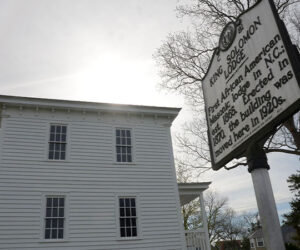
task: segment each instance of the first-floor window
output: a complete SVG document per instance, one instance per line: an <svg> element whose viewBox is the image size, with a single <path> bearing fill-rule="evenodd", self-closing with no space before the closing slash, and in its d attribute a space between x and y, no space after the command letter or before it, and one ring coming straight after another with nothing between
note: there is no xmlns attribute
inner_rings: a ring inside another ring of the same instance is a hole
<svg viewBox="0 0 300 250"><path fill-rule="evenodd" d="M251 248L255 248L255 243L254 239L250 239L250 246Z"/></svg>
<svg viewBox="0 0 300 250"><path fill-rule="evenodd" d="M119 217L120 233L120 237L136 237L138 236L137 229L137 213L136 198L134 197L119 197Z"/></svg>
<svg viewBox="0 0 300 250"><path fill-rule="evenodd" d="M44 226L44 238L47 239L63 239L64 237L65 225L65 197L63 196L46 196L45 216L44 221L45 219Z"/></svg>
<svg viewBox="0 0 300 250"><path fill-rule="evenodd" d="M264 242L263 238L258 238L256 239L257 241L257 246L260 247L264 247Z"/></svg>

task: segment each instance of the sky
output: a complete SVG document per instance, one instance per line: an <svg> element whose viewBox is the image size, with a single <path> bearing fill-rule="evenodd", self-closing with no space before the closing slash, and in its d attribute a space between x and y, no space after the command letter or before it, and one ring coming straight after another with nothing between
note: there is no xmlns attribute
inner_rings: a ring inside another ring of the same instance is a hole
<svg viewBox="0 0 300 250"><path fill-rule="evenodd" d="M160 90L158 86L160 80L155 62L152 57L155 51L166 38L168 34L185 28L187 24L176 18L175 7L183 1L175 0L112 0L108 1L91 0L3 0L0 3L0 28L1 32L0 47L0 94L6 95L102 102L159 106L178 107L184 107L173 125L173 132L178 132L185 120L189 118L189 110L182 97ZM200 177L199 181L212 181L211 188L229 199L229 205L239 212L256 211L255 197L250 175L243 166L230 171L222 169L218 171L209 171ZM287 177L299 168L299 157L294 157L281 154L273 154L269 156L270 171L269 171L278 208L279 214L287 212L292 195L288 189Z"/></svg>

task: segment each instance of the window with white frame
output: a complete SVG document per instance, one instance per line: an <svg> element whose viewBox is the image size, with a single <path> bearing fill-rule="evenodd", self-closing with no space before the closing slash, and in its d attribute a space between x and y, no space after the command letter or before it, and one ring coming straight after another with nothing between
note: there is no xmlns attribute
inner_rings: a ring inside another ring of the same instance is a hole
<svg viewBox="0 0 300 250"><path fill-rule="evenodd" d="M258 238L256 239L257 243L257 246L260 247L264 247L264 242L263 238Z"/></svg>
<svg viewBox="0 0 300 250"><path fill-rule="evenodd" d="M133 161L132 156L132 133L131 129L119 128L117 128L116 131L116 161L119 162L131 162Z"/></svg>
<svg viewBox="0 0 300 250"><path fill-rule="evenodd" d="M50 126L50 132L48 158L50 160L65 160L66 158L66 154L67 134L67 125L53 124L51 125Z"/></svg>
<svg viewBox="0 0 300 250"><path fill-rule="evenodd" d="M137 222L138 218L137 215L137 211L136 198L134 197L119 197L119 219L120 233L120 237L136 237L138 236L137 227Z"/></svg>
<svg viewBox="0 0 300 250"><path fill-rule="evenodd" d="M250 246L251 248L255 248L255 240L254 239L250 239Z"/></svg>
<svg viewBox="0 0 300 250"><path fill-rule="evenodd" d="M64 239L65 237L65 202L65 196L56 196L52 195L54 196L46 196L45 206L44 227L44 239Z"/></svg>

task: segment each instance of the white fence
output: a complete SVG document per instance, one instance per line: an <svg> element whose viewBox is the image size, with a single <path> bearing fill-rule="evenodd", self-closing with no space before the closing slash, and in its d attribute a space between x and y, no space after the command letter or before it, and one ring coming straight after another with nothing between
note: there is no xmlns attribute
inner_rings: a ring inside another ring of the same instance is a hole
<svg viewBox="0 0 300 250"><path fill-rule="evenodd" d="M205 235L204 230L187 230L189 231L185 231L186 240L187 246L187 250L207 250L206 245L205 239Z"/></svg>

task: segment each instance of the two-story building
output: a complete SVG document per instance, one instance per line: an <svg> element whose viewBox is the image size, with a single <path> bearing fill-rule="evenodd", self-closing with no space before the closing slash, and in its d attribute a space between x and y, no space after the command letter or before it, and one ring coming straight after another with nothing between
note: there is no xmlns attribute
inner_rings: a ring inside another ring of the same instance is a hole
<svg viewBox="0 0 300 250"><path fill-rule="evenodd" d="M171 108L124 105L19 97L0 96L1 111L0 123L0 249L6 250L15 249L29 250L38 249L100 250L119 249L178 250L187 249L187 245L180 212L180 200L183 205L185 198L191 200L208 188L209 183L191 186L183 185L178 189L175 172L170 131L170 126L179 112L178 108ZM208 238L207 230L202 230L202 245L208 250L210 245L204 240Z"/></svg>

